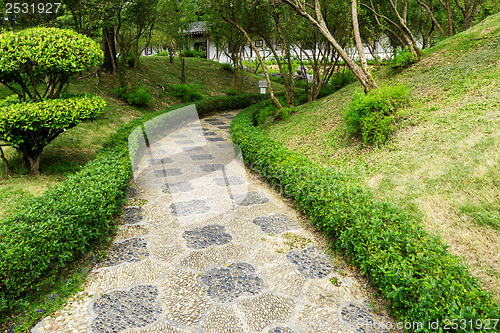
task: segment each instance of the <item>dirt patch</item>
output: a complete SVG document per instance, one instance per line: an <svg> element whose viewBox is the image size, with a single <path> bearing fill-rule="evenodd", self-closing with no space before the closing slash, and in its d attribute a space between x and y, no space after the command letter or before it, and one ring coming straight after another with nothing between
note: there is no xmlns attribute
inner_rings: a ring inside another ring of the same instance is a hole
<svg viewBox="0 0 500 333"><path fill-rule="evenodd" d="M484 288L492 292L496 301L500 302L500 245L498 241L500 238L500 232L491 229L486 227L477 226L473 222L461 217L446 199L438 197L417 198L417 203L422 211L425 215L423 222L424 229L430 233L438 235L442 237L442 241L449 246L448 251L453 254L464 258L468 265L470 265L470 272L482 280Z"/></svg>

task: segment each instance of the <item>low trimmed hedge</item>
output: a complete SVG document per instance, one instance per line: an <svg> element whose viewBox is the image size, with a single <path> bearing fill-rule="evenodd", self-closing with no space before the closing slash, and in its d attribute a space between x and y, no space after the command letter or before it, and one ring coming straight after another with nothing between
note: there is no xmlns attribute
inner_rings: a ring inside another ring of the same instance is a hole
<svg viewBox="0 0 500 333"><path fill-rule="evenodd" d="M479 280L470 274L462 260L448 253L439 239L427 233L401 209L390 204L376 200L369 191L347 179L335 170L322 167L277 143L261 130L253 126L253 117L260 109L269 105L269 100L241 111L232 121L231 128L234 143L239 145L245 160L253 168L258 170L271 184L280 188L285 195L294 199L298 206L320 230L330 237L332 249L346 254L350 261L368 276L384 297L390 301L392 313L403 322L423 322L423 331L430 332L429 323L439 320L441 328L445 320L472 320L475 326L477 320L500 318L499 307L493 300L491 294L482 288ZM460 332L473 332L469 324L468 329L449 330Z"/></svg>
<svg viewBox="0 0 500 333"><path fill-rule="evenodd" d="M26 301L30 296L47 293L63 271L99 243L114 230L113 216L120 213L124 198L124 192L132 176L128 140L130 135L136 128L140 128L147 122L170 111L177 109L182 106L174 106L162 111L150 114L124 125L104 143L103 147L95 160L85 165L82 170L69 177L60 185L46 191L42 196L28 200L16 214L0 222L0 316L6 315L9 311L17 311L26 307ZM217 97L201 101L196 104L201 117L213 111L219 111L236 108L244 108L261 99L262 95L242 95L227 97Z"/></svg>

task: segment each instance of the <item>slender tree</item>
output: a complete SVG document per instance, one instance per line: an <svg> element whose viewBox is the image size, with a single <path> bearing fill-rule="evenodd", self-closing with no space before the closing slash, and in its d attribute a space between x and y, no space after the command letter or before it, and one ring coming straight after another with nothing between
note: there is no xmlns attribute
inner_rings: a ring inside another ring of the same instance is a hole
<svg viewBox="0 0 500 333"><path fill-rule="evenodd" d="M281 0L285 3L289 5L299 14L311 22L314 27L320 31L320 32L333 47L363 86L366 93L367 92L377 87L377 85L371 74L370 70L358 65L354 60L339 43L328 28L328 27L323 15L320 0L315 0L310 2L301 0ZM352 15L357 15L357 11L353 11ZM357 20L353 20L353 25L357 24ZM358 27L353 27L353 30L360 28ZM365 52L362 49L361 52Z"/></svg>
<svg viewBox="0 0 500 333"><path fill-rule="evenodd" d="M246 0L242 1L230 0L208 0L206 4L210 7L212 11L217 12L220 18L233 26L240 31L253 51L262 67L263 71L269 90L271 99L278 109L284 108L283 107L275 95L272 87L271 82L267 68L260 53L248 31L251 31L251 26L255 22L250 14L252 9L260 3L256 0Z"/></svg>

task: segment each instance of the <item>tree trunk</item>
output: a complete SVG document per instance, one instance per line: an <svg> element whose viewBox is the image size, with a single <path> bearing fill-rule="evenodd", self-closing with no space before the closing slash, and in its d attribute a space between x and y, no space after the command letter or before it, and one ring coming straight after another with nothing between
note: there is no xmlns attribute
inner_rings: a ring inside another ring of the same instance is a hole
<svg viewBox="0 0 500 333"><path fill-rule="evenodd" d="M185 62L185 58L181 55L180 54L181 68L181 84L185 84L186 82L186 77Z"/></svg>
<svg viewBox="0 0 500 333"><path fill-rule="evenodd" d="M287 107L294 107L294 84L295 86L293 71L293 65L290 52L280 25L279 22L279 18L278 13L274 12L273 16L278 33L280 39L287 59L288 71L288 76L280 69L282 73L285 84L285 87L287 99Z"/></svg>
<svg viewBox="0 0 500 333"><path fill-rule="evenodd" d="M439 23L435 17L429 6L421 0L417 0L418 3L426 10L434 24L437 28L441 34L442 36L446 36L446 34L444 30Z"/></svg>
<svg viewBox="0 0 500 333"><path fill-rule="evenodd" d="M388 0L400 24L400 30L406 42L407 46L412 54L415 58L415 59L419 60L421 56L417 44L416 40L412 33L407 26L406 18L407 6L407 1L403 0L404 12L402 17L398 10L397 5L397 1Z"/></svg>
<svg viewBox="0 0 500 333"><path fill-rule="evenodd" d="M263 38L265 42L271 50L272 53L276 61L281 75L284 80L285 89L287 98L287 106L289 107L293 107L294 102L293 93L293 89L294 88L289 85L294 82L293 81L289 81L285 72L284 71L280 58L270 40L266 37L261 35L261 38Z"/></svg>
<svg viewBox="0 0 500 333"><path fill-rule="evenodd" d="M101 47L103 51L104 55L103 63L102 67L109 73L113 73L116 69L115 60L116 62L116 49L115 40L114 29L102 28L102 40Z"/></svg>
<svg viewBox="0 0 500 333"><path fill-rule="evenodd" d="M351 5L353 25L353 29L355 42L358 53L361 66L365 72L369 73L369 71L364 50L361 39L359 31L359 27L357 11L358 3L357 5L357 0L351 0Z"/></svg>
<svg viewBox="0 0 500 333"><path fill-rule="evenodd" d="M270 93L270 97L273 102L277 108L278 110L284 108L276 97L273 90L267 69L259 52L252 40L244 29L238 24L232 20L225 17L222 17L225 21L231 24L239 30L245 37L247 41L248 42L255 53L262 67L266 80L268 88Z"/></svg>
<svg viewBox="0 0 500 333"><path fill-rule="evenodd" d="M353 73L363 86L366 93L373 89L377 88L377 85L370 73L365 71L359 66L356 63L346 52L340 45L329 31L321 13L321 10L319 0L315 0L315 6L314 4L317 20L312 17L305 9L301 1L285 0L281 0L291 6L297 13L310 21L335 49Z"/></svg>
<svg viewBox="0 0 500 333"><path fill-rule="evenodd" d="M34 151L26 152L28 151L24 151L22 152L23 156L23 166L30 169L31 176L39 176L40 174L40 165L42 153L42 151L38 151L32 152Z"/></svg>
<svg viewBox="0 0 500 333"><path fill-rule="evenodd" d="M1 145L0 148L0 155L5 167L6 175L9 176L11 175L11 171L9 163L5 156Z"/></svg>
<svg viewBox="0 0 500 333"><path fill-rule="evenodd" d="M231 60L233 64L233 89L239 92L240 92L238 88L239 67L238 54L234 52L232 53L231 54Z"/></svg>

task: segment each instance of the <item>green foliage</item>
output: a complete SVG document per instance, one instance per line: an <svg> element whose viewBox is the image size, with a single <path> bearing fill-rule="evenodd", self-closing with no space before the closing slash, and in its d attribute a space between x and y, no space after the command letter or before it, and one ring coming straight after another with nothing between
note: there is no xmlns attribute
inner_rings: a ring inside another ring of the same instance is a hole
<svg viewBox="0 0 500 333"><path fill-rule="evenodd" d="M221 69L230 73L233 73L234 71L234 70L233 66L228 63L222 63L221 65Z"/></svg>
<svg viewBox="0 0 500 333"><path fill-rule="evenodd" d="M259 112L256 112L254 118L255 122L259 125L263 125L266 121L269 118L273 116L276 111L276 107L273 105L271 106L270 106L260 109Z"/></svg>
<svg viewBox="0 0 500 333"><path fill-rule="evenodd" d="M238 91L232 88L230 88L226 90L226 95L233 96L240 94L238 92Z"/></svg>
<svg viewBox="0 0 500 333"><path fill-rule="evenodd" d="M262 100L265 96L258 94L250 94L244 93L239 95L231 96L223 96L206 99L196 102L196 106L200 117L205 116L218 111L227 110L231 110L242 109Z"/></svg>
<svg viewBox="0 0 500 333"><path fill-rule="evenodd" d="M128 160L124 154L110 154L100 157L87 165L84 169L67 179L64 184L49 190L42 197L26 200L24 208L15 215L0 222L0 291L0 299L7 300L7 306L0 310L14 310L18 305L17 300L27 295L42 291L54 283L62 269L79 258L113 229L112 216L120 211L124 190L130 178L130 168Z"/></svg>
<svg viewBox="0 0 500 333"><path fill-rule="evenodd" d="M127 102L128 104L136 106L146 106L150 102L152 97L150 93L146 91L147 87L143 86L139 86L134 90L136 91L132 90L132 91L125 87L123 88L118 88L114 90L115 95L119 98Z"/></svg>
<svg viewBox="0 0 500 333"><path fill-rule="evenodd" d="M391 60L390 64L392 68L397 68L401 69L409 67L411 65L417 61L408 48L404 48L406 49L396 51L396 56Z"/></svg>
<svg viewBox="0 0 500 333"><path fill-rule="evenodd" d="M162 51L156 54L158 56L163 56L167 57L171 55L169 53L166 49L165 51Z"/></svg>
<svg viewBox="0 0 500 333"><path fill-rule="evenodd" d="M3 84L11 84L15 82L23 87L22 91L16 90L17 94L24 100L38 101L45 95L38 91L36 96L33 91L43 83L48 84L51 89L47 89L47 93L45 97L56 98L71 75L85 70L92 66L97 66L101 61L103 54L98 44L89 38L70 30L63 30L55 28L39 28L28 29L18 32L7 32L0 34L0 78ZM50 80L45 82L46 77Z"/></svg>
<svg viewBox="0 0 500 333"><path fill-rule="evenodd" d="M191 49L187 49L180 52L183 57L195 57L199 58L206 59L207 55L206 52L199 50Z"/></svg>
<svg viewBox="0 0 500 333"><path fill-rule="evenodd" d="M203 99L203 95L194 88L187 84L180 84L178 85L171 85L170 84L169 89L172 95L177 97L183 102L191 102Z"/></svg>
<svg viewBox="0 0 500 333"><path fill-rule="evenodd" d="M277 120L286 120L290 118L293 113L295 109L288 107L284 107L278 110L275 105L271 105L261 108L258 112L253 113L253 123L260 126L267 123L271 123Z"/></svg>
<svg viewBox="0 0 500 333"><path fill-rule="evenodd" d="M281 119L281 120L285 120L289 119L294 111L294 108L286 107L282 107L278 112L277 117Z"/></svg>
<svg viewBox="0 0 500 333"><path fill-rule="evenodd" d="M49 100L38 103L12 103L13 99L11 96L3 104L11 103L10 105L0 108L0 139L7 142L15 147L29 147L32 151L41 149L49 143L60 133L65 130L75 126L82 122L95 120L103 111L106 104L104 100L96 96L90 95L81 95L73 97Z"/></svg>
<svg viewBox="0 0 500 333"><path fill-rule="evenodd" d="M135 62L135 56L134 54L130 54L127 56L126 63L127 61L127 66L131 68L134 68Z"/></svg>
<svg viewBox="0 0 500 333"><path fill-rule="evenodd" d="M408 102L409 90L400 84L399 86L383 86L378 89L373 90L365 95L359 88L355 93L352 101L347 108L344 117L347 135L351 136L361 136L364 144L374 144L379 145L384 143L388 138L395 128L397 118L396 111Z"/></svg>
<svg viewBox="0 0 500 333"><path fill-rule="evenodd" d="M231 125L232 140L241 148L245 161L285 195L293 199L301 210L310 217L312 223L330 238L332 250L341 251L367 276L387 300L393 314L402 322L423 322L423 331L432 332L428 325L431 321L440 320L463 319L470 320L499 318L500 311L489 292L482 289L479 280L471 275L460 259L448 253L439 239L428 234L400 208L385 202L377 201L365 187L354 184L350 179L332 169L322 167L295 152L291 152L252 124L254 115L271 103L267 101L243 110L235 117ZM473 332L472 328L464 331L459 329L455 332Z"/></svg>
<svg viewBox="0 0 500 333"><path fill-rule="evenodd" d="M137 106L144 106L148 104L151 100L152 97L150 93L146 91L146 87L142 86L140 86L133 92L128 94L127 100L129 104Z"/></svg>
<svg viewBox="0 0 500 333"><path fill-rule="evenodd" d="M329 89L331 87L336 90L337 90L345 86L354 82L357 80L353 72L347 69L344 69L334 74L332 78L325 87L325 89Z"/></svg>

